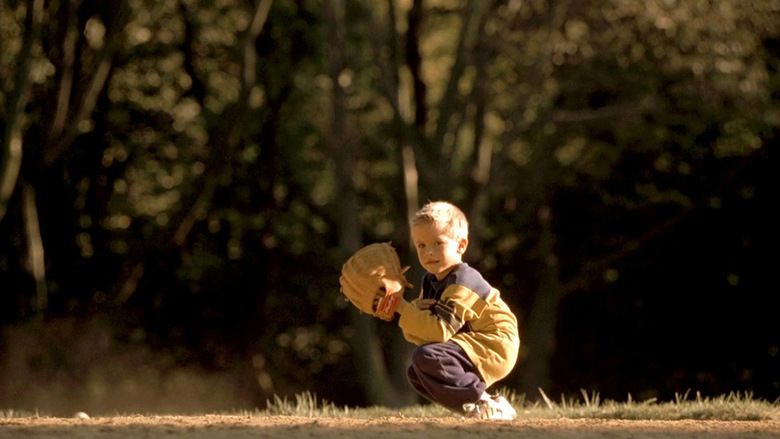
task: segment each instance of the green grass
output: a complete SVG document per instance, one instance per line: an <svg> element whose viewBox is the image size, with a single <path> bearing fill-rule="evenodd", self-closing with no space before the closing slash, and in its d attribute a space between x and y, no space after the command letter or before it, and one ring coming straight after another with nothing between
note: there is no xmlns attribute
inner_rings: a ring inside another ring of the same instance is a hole
<svg viewBox="0 0 780 439"><path fill-rule="evenodd" d="M620 402L601 399L598 393L588 393L584 390L575 398L561 396L560 400L554 401L541 390L542 402L528 402L523 394L519 396L509 391L501 391L517 409L520 418L533 419L565 418L578 419L584 418L601 419L658 420L680 420L685 419L708 420L780 420L780 403L756 399L749 393L733 393L716 397L703 397L697 392L694 396L688 392L676 395L675 401L659 402L654 399L643 401L634 401L630 394L626 401ZM301 393L291 399L275 397L272 401L268 401L267 409L255 412L254 415L283 415L313 417L337 417L368 418L384 416L429 417L452 416L451 412L439 406L431 404L405 407L398 409L382 407L357 408L341 407L308 393Z"/></svg>
<svg viewBox="0 0 780 439"><path fill-rule="evenodd" d="M689 419L700 420L780 420L780 401L770 402L755 398L749 393L733 393L716 397L703 397L697 392L693 395L689 392L676 395L674 401L660 402L656 400L635 401L629 393L626 401L602 400L597 392L589 393L583 390L575 397L561 397L555 401L540 389L541 401L530 402L525 397L506 390L499 391L515 406L521 419L552 419L561 418L580 419L677 420ZM309 392L305 392L290 398L276 396L267 402L267 408L261 410L225 413L257 416L346 417L360 419L395 416L408 417L437 417L452 416L451 412L440 406L431 404L394 408L380 407L354 408L336 405ZM13 410L0 410L0 419L44 416L36 412L25 412Z"/></svg>
<svg viewBox="0 0 780 439"><path fill-rule="evenodd" d="M662 402L652 399L645 401L634 401L630 394L625 402L619 402L607 400L601 401L597 393L589 394L585 391L581 391L581 398L575 399L562 398L557 402L552 401L547 395L540 391L545 405L540 408L538 403L522 411L532 413L540 410L559 417L574 418L673 420L691 419L702 420L780 420L780 404L753 398L752 394L732 393L715 397L703 397L697 392L692 398L689 392L677 394L674 401Z"/></svg>
<svg viewBox="0 0 780 439"><path fill-rule="evenodd" d="M23 411L11 409L7 409L5 410L0 410L0 419L21 418L40 417L40 415L37 411L33 412L27 411Z"/></svg>

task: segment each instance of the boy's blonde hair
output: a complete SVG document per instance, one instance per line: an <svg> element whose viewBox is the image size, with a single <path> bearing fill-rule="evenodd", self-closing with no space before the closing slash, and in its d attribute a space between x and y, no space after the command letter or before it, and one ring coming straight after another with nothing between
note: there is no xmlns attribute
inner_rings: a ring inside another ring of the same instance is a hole
<svg viewBox="0 0 780 439"><path fill-rule="evenodd" d="M456 240L461 239L468 239L468 222L464 213L457 207L449 202L441 201L434 201L426 204L414 214L411 220L411 225L433 224L437 229L449 237Z"/></svg>

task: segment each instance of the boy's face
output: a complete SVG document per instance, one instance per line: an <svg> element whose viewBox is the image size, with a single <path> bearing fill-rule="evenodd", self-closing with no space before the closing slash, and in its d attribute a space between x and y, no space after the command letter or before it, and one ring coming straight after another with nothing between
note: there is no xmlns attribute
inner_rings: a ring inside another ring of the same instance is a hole
<svg viewBox="0 0 780 439"><path fill-rule="evenodd" d="M466 249L468 243L468 239L454 239L441 232L434 224L419 224L412 227L411 232L412 238L416 248L419 261L425 270L435 275L439 281L444 278L454 266L462 262L462 256Z"/></svg>

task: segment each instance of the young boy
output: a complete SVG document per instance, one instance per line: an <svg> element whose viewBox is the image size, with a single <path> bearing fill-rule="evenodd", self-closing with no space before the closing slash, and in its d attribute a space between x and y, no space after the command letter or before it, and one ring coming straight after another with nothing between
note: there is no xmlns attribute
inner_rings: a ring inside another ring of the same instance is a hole
<svg viewBox="0 0 780 439"><path fill-rule="evenodd" d="M516 363L520 341L516 317L501 298L500 293L485 280L479 272L462 261L468 242L468 221L461 210L448 202L430 202L418 211L411 220L411 234L420 263L427 272L422 279L421 295L410 303L402 299L398 301L396 312L400 314L399 325L406 339L419 346L412 354L412 363L407 372L409 382L420 395L464 416L485 419L511 420L517 416L515 410L503 396L491 396L484 390L508 375Z"/></svg>

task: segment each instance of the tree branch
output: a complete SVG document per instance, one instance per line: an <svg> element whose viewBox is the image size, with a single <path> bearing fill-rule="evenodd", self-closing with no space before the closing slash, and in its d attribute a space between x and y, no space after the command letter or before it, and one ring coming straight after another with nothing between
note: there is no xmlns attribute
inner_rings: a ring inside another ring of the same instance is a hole
<svg viewBox="0 0 780 439"><path fill-rule="evenodd" d="M127 0L118 0L117 8L110 24L105 43L97 57L96 67L93 74L88 83L86 90L76 111L73 119L64 132L48 149L44 156L44 164L49 167L64 153L82 131L83 123L89 119L96 105L98 98L106 86L107 81L113 62L113 56L120 42L120 38L127 16Z"/></svg>
<svg viewBox="0 0 780 439"><path fill-rule="evenodd" d="M396 23L395 4L393 0L388 0L388 22L384 25L378 22L372 13L373 28L386 28L386 43L381 40L381 33L375 32L371 35L372 46L378 68L380 72L380 92L387 100L393 111L394 132L399 133L403 136L402 143L417 145L424 143L422 127L418 126L415 122L417 111L413 114L412 107L406 104L406 100L400 97L408 91L402 85L399 72L404 62L400 53L400 37L396 30ZM420 80L414 78L414 72L412 72L413 89L419 89L419 85L413 85ZM389 49L389 61L383 50L386 44ZM411 49L407 41L406 50L407 55ZM417 101L416 97L412 96L410 100Z"/></svg>
<svg viewBox="0 0 780 439"><path fill-rule="evenodd" d="M441 148L445 135L449 128L451 118L456 109L455 103L457 99L458 85L465 71L470 54L477 39L478 27L483 13L490 2L479 0L469 0L464 8L462 14L462 27L455 53L455 57L444 93L438 105L436 130L432 138L432 145Z"/></svg>
<svg viewBox="0 0 780 439"><path fill-rule="evenodd" d="M415 111L414 120L414 125L418 128L419 132L424 132L425 126L427 122L428 114L426 99L427 91L427 87L422 78L422 58L419 51L420 37L420 29L422 22L422 0L414 0L412 6L407 15L407 29L405 50L406 58L406 63L409 68L412 78L414 107Z"/></svg>
<svg viewBox="0 0 780 439"><path fill-rule="evenodd" d="M73 16L73 12L69 7L71 2L63 2L59 16L60 24L65 30L59 35L62 39L61 44L61 50L62 52L61 63L56 69L62 73L59 75L58 90L54 114L48 136L47 143L51 144L62 135L70 106L70 101L73 88L73 84L75 57L75 50L78 39L78 33L74 26L71 26Z"/></svg>
<svg viewBox="0 0 780 439"><path fill-rule="evenodd" d="M749 164L758 159L762 155L756 153L743 159L742 163L727 176L710 194L701 197L695 202L689 204L682 209L673 217L651 228L636 238L627 241L618 249L594 261L586 263L575 278L565 282L562 287L562 294L566 295L581 289L594 280L600 278L606 270L612 267L620 261L642 249L650 242L673 230L676 226L684 221L707 204L708 200L721 195L738 176L745 172Z"/></svg>
<svg viewBox="0 0 780 439"><path fill-rule="evenodd" d="M257 54L254 45L267 19L272 4L272 0L259 0L256 5L252 20L245 34L242 46L243 55L242 60L242 67L241 88L242 92L240 96L245 103L248 99L249 93L256 82L256 62Z"/></svg>
<svg viewBox="0 0 780 439"><path fill-rule="evenodd" d="M187 18L188 12L187 8L183 1L178 3L178 8L182 18L184 30L184 37L181 42L180 49L184 55L183 67L185 71L191 79L191 86L184 94L195 98L203 109L204 101L207 93L205 84L195 69L195 57L193 47L196 31L193 26L192 21Z"/></svg>
<svg viewBox="0 0 780 439"><path fill-rule="evenodd" d="M395 4L394 0L387 0L388 11L387 22L384 26L387 30L384 42L380 32L372 32L370 36L372 48L379 72L380 80L379 92L386 98L392 109L394 118L398 124L403 125L404 129L412 129L413 119L411 112L403 108L400 99L400 86L399 69L402 63L399 52L400 38L396 30L396 23ZM372 8L369 4L369 13L372 21L371 28L376 29L383 27L383 23L378 22ZM388 57L384 52L385 45L389 50Z"/></svg>
<svg viewBox="0 0 780 439"><path fill-rule="evenodd" d="M474 61L477 79L472 91L471 101L474 103L475 109L473 120L474 130L474 137L472 147L473 152L471 172L467 203L469 207L469 217L474 225L473 230L484 230L484 213L488 203L488 195L485 190L491 178L492 173L493 141L485 138L485 117L488 98L487 75L487 64L489 56L487 49L484 44L485 30L488 14L483 14L478 27ZM482 253L482 241L480 233L474 233L471 240L470 250L474 258L480 258ZM491 9L495 6L495 2L491 2Z"/></svg>
<svg viewBox="0 0 780 439"><path fill-rule="evenodd" d="M32 51L38 36L43 12L43 0L27 0L26 5L25 27L22 46L17 58L17 68L13 90L6 111L5 132L3 137L2 152L4 158L0 172L0 222L4 218L9 201L15 189L21 168L23 149L23 130L22 125L24 113L30 86L30 69L33 56Z"/></svg>
<svg viewBox="0 0 780 439"><path fill-rule="evenodd" d="M551 122L562 123L578 123L602 119L609 119L621 116L640 114L653 109L656 105L656 98L649 96L636 103L635 102L612 105L594 109L570 110L556 110L551 117Z"/></svg>
<svg viewBox="0 0 780 439"><path fill-rule="evenodd" d="M201 178L199 187L190 203L182 203L186 206L178 212L167 231L171 236L161 236L160 240L169 240L175 248L181 248L185 245L195 225L207 215L213 198L221 177L229 165L232 152L240 142L240 129L245 118L248 107L249 91L256 85L256 52L254 43L264 28L273 0L260 0L254 5L253 18L243 36L241 47L240 73L241 91L237 100L227 112L227 124L218 128L208 135L212 140L208 161L209 165ZM185 69L193 81L192 93L202 106L206 97L206 87L195 72L192 46L195 36L192 24L187 18L187 9L180 3L180 10L184 18L185 40L181 47L185 57ZM116 302L123 303L133 295L144 273L142 262L137 262L124 270L126 274L124 280L117 289Z"/></svg>
<svg viewBox="0 0 780 439"><path fill-rule="evenodd" d="M48 296L46 280L45 255L44 248L41 236L35 190L30 184L23 184L22 197L23 214L25 229L25 234L27 245L27 268L30 272L34 280L36 288L35 305L35 311L40 312L44 311L48 305Z"/></svg>
<svg viewBox="0 0 780 439"><path fill-rule="evenodd" d="M178 247L183 245L192 229L199 219L203 218L208 210L214 193L217 187L217 181L227 165L231 153L239 142L240 137L241 125L245 118L250 91L256 85L256 52L254 44L262 30L265 23L273 0L261 0L256 3L252 21L243 36L241 59L241 91L228 119L228 124L225 132L218 136L212 136L220 139L212 145L210 152L209 167L203 177L204 185L189 209L178 224L173 235L173 243Z"/></svg>

